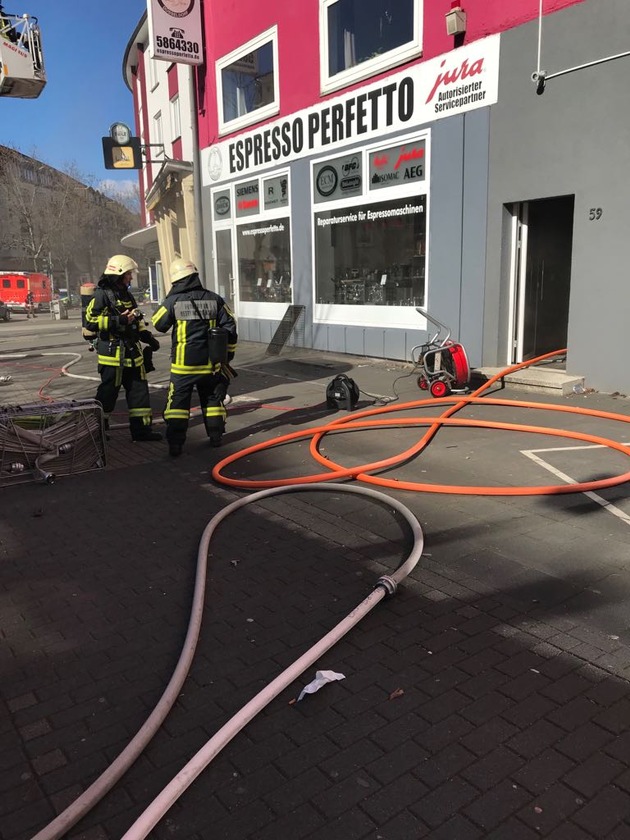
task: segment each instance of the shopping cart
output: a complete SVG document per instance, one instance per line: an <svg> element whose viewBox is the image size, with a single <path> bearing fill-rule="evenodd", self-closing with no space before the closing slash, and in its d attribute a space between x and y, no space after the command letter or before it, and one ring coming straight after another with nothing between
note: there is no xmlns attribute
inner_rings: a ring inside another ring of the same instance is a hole
<svg viewBox="0 0 630 840"><path fill-rule="evenodd" d="M70 475L103 468L106 464L104 425L102 406L94 400L71 400L44 404L0 406L0 488L27 481L41 481L48 484L54 483L58 475Z"/></svg>
<svg viewBox="0 0 630 840"><path fill-rule="evenodd" d="M446 397L451 393L469 393L470 368L464 346L451 340L451 330L417 306L416 311L436 327L437 331L426 343L415 346L411 351L411 360L419 371L417 383L421 390L428 390L434 398ZM445 336L441 338L442 331L446 332Z"/></svg>

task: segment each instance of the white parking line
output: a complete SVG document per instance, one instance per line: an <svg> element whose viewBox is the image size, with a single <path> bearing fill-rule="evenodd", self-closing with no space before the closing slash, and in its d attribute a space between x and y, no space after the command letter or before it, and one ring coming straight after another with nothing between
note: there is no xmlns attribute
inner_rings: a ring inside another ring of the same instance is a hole
<svg viewBox="0 0 630 840"><path fill-rule="evenodd" d="M607 448L601 445L585 445L583 446L559 447L543 449L521 450L521 453L560 479L568 484L578 484L579 482L556 468L535 453L545 453L563 451L563 452L590 449L596 449ZM583 494L588 497L613 515L616 516L626 524L630 526L630 516L613 504L597 494L591 491L587 491ZM630 446L630 443L623 443L624 446Z"/></svg>

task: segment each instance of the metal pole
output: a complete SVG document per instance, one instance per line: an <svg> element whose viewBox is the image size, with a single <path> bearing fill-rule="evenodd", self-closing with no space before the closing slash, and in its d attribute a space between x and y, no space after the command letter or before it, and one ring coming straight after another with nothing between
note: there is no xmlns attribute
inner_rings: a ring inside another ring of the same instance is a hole
<svg viewBox="0 0 630 840"><path fill-rule="evenodd" d="M198 268L202 278L205 278L205 260L203 236L202 201L201 167L200 162L199 144L196 76L195 67L190 65L189 79L190 87L190 114L193 146L192 155L195 222L195 250L194 261Z"/></svg>

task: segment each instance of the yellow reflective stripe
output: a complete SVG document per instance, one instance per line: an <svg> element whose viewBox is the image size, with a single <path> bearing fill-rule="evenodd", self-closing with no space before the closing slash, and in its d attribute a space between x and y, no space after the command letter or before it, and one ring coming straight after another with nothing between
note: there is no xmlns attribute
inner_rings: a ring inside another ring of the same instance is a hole
<svg viewBox="0 0 630 840"><path fill-rule="evenodd" d="M171 365L171 373L182 374L194 374L207 375L219 372L220 370L220 365L217 370L213 370L212 366L208 365L200 366L193 366L179 365L175 363Z"/></svg>
<svg viewBox="0 0 630 840"><path fill-rule="evenodd" d="M167 312L167 308L161 305L153 315L151 320L155 327L159 321Z"/></svg>
<svg viewBox="0 0 630 840"><path fill-rule="evenodd" d="M187 322L183 320L177 322L177 340L175 357L174 362L177 365L183 366L185 363L186 335L187 331Z"/></svg>
<svg viewBox="0 0 630 840"><path fill-rule="evenodd" d="M118 367L119 365L119 360L114 357L108 356L98 355L98 364L109 366Z"/></svg>
<svg viewBox="0 0 630 840"><path fill-rule="evenodd" d="M129 409L129 417L151 417L152 412L150 407L145 408L135 408Z"/></svg>
<svg viewBox="0 0 630 840"><path fill-rule="evenodd" d="M190 411L188 411L181 409L166 409L164 412L165 419L189 419L190 415Z"/></svg>
<svg viewBox="0 0 630 840"><path fill-rule="evenodd" d="M224 407L218 406L214 407L207 407L205 411L205 416L209 418L210 417L214 417L218 416L222 417L226 417L227 413Z"/></svg>

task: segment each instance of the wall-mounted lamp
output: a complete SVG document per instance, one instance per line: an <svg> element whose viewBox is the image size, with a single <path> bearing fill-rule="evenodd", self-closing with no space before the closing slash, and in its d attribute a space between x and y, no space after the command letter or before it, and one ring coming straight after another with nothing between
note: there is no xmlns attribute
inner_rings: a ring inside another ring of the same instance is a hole
<svg viewBox="0 0 630 840"><path fill-rule="evenodd" d="M462 9L457 0L451 3L451 10L445 14L447 35L452 36L460 35L466 33L466 12Z"/></svg>

